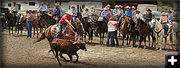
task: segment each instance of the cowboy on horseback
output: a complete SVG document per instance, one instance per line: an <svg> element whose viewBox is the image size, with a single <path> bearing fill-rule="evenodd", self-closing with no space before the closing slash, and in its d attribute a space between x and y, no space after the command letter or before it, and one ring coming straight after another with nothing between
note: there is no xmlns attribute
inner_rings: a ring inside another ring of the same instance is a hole
<svg viewBox="0 0 180 68"><path fill-rule="evenodd" d="M82 15L82 16L84 20L84 22L89 22L90 18L89 19L90 15L89 16L90 13L88 8L84 8L84 10L81 15Z"/></svg>
<svg viewBox="0 0 180 68"><path fill-rule="evenodd" d="M168 15L167 17L168 13L163 12L161 15L159 22L161 23L165 31L165 34L166 36L169 28L169 26L167 25L168 21Z"/></svg>
<svg viewBox="0 0 180 68"><path fill-rule="evenodd" d="M119 21L119 19L123 13L123 10L120 9L120 6L116 5L115 4L115 9L113 9L113 16L115 16Z"/></svg>
<svg viewBox="0 0 180 68"><path fill-rule="evenodd" d="M145 20L145 21L149 26L149 22L151 22L153 15L151 12L152 12L151 9L147 9L147 13L143 16Z"/></svg>
<svg viewBox="0 0 180 68"><path fill-rule="evenodd" d="M91 6L89 10L90 12L90 14L89 14L92 21L94 22L96 20L96 16L97 16L96 12L94 8L95 8L95 6Z"/></svg>
<svg viewBox="0 0 180 68"><path fill-rule="evenodd" d="M73 13L72 18L72 22L75 22L77 17L77 13L78 13L74 5L72 5L70 11Z"/></svg>
<svg viewBox="0 0 180 68"><path fill-rule="evenodd" d="M130 30L134 29L135 25L134 20L133 22L133 17L132 10L129 9L132 7L127 6L126 5L125 10L124 16L130 17L130 23L131 25Z"/></svg>
<svg viewBox="0 0 180 68"><path fill-rule="evenodd" d="M59 30L56 34L56 38L58 38L62 31L62 26L67 24L68 22L68 26L69 25L74 29L76 28L72 25L71 20L72 22L72 17L73 13L71 11L67 11L69 12L65 12L67 13L63 16L62 17L58 23Z"/></svg>
<svg viewBox="0 0 180 68"><path fill-rule="evenodd" d="M101 12L100 17L103 17L103 22L104 20L107 24L109 18L112 16L111 11L110 12L108 6L105 6L103 11Z"/></svg>
<svg viewBox="0 0 180 68"><path fill-rule="evenodd" d="M16 2L13 2L13 7L12 5L11 10L14 16L16 22L20 21L19 20L19 17L17 13L18 13L18 5L17 7Z"/></svg>
<svg viewBox="0 0 180 68"><path fill-rule="evenodd" d="M44 17L46 21L46 24L48 24L47 20L48 20L46 16L48 11L48 8L46 4L43 3L45 2L42 2L40 8L39 6L39 11L41 14L39 17L39 22L42 18L43 17Z"/></svg>
<svg viewBox="0 0 180 68"><path fill-rule="evenodd" d="M59 2L57 2L56 4L55 2L55 7L53 13L54 18L55 20L59 20L59 19L61 15L61 8L59 6Z"/></svg>

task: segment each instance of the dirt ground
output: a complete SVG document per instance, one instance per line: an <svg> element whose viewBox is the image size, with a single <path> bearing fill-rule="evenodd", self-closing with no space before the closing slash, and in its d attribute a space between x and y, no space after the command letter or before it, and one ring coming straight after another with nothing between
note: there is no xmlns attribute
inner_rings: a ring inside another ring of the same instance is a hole
<svg viewBox="0 0 180 68"><path fill-rule="evenodd" d="M113 67L122 68L145 68L143 67L150 68L164 68L165 60L165 53L174 52L176 51L165 50L159 51L161 50L147 49L127 47L108 47L103 45L97 44L99 42L99 38L96 37L93 41L94 44L87 44L87 51L78 50L79 57L79 61L78 63L68 62L64 62L61 58L62 67L66 68L75 67L90 67L88 68L97 67L105 67L109 68ZM3 62L1 64L6 67L32 67L43 67L41 68L47 67L51 67L56 68L54 67L59 67L57 60L53 57L52 53L48 53L48 52L50 48L47 40L44 40L38 43L34 44L32 43L38 38L27 38L25 33L21 36L17 35L8 35L7 33L3 33L0 37L1 40L3 40L2 44L2 52L3 50L2 58L1 58ZM69 59L65 54L64 56ZM75 59L77 57L73 57L75 61Z"/></svg>

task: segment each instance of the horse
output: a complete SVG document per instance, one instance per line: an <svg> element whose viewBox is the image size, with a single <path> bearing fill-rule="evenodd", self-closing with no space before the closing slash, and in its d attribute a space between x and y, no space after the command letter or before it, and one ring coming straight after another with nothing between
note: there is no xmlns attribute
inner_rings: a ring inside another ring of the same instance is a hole
<svg viewBox="0 0 180 68"><path fill-rule="evenodd" d="M122 44L123 47L124 45L124 41L126 36L127 38L127 44L128 46L128 41L130 33L130 17L126 16L123 16L122 19L123 24L122 25L120 29L119 28L119 32L123 35Z"/></svg>
<svg viewBox="0 0 180 68"><path fill-rule="evenodd" d="M20 17L18 25L17 23L18 35L19 33L19 29L21 32L21 34L22 36L23 28L25 26L26 20L26 15L22 14L20 14Z"/></svg>
<svg viewBox="0 0 180 68"><path fill-rule="evenodd" d="M97 25L96 30L100 37L100 44L103 44L104 36L105 32L106 34L108 29L107 24L108 23L103 20L102 21L98 20L94 23ZM100 18L99 16L98 18Z"/></svg>
<svg viewBox="0 0 180 68"><path fill-rule="evenodd" d="M5 21L7 21L7 25L9 28L9 35L12 34L13 34L13 28L16 24L16 22L15 18L13 14L9 12L8 12L6 13L5 14ZM12 29L12 33L10 33L11 31Z"/></svg>
<svg viewBox="0 0 180 68"><path fill-rule="evenodd" d="M42 32L42 29L45 28L49 27L50 25L54 25L57 21L52 17L48 15L43 16L42 17L40 21L38 17L40 15L36 12L34 15L34 20L32 26L34 30L33 36L34 38L35 34L37 34L36 37L37 35L37 39L39 35L38 28L40 28L40 32ZM49 23L47 25L47 19L46 21L45 16L48 18Z"/></svg>
<svg viewBox="0 0 180 68"><path fill-rule="evenodd" d="M166 46L167 40L167 36L169 35L165 35L164 31L165 33L165 30L159 21L154 17L153 18L154 22L151 23L153 23L153 27L154 29L153 30L155 34L156 40L155 50L156 49L158 49L158 41L159 41L163 42L163 37L165 40L164 49ZM159 50L162 50L162 45L163 45L162 43L160 47L159 45Z"/></svg>
<svg viewBox="0 0 180 68"><path fill-rule="evenodd" d="M70 40L74 40L75 38L75 34L80 33L78 32L83 31L82 25L80 20L77 18L76 17L76 22L72 23L72 25L76 28L74 29L70 26L69 25L65 27L63 25L63 30L61 35L59 35L60 40L61 39ZM52 25L47 28L42 34L40 38L36 41L34 43L40 42L42 40L46 38L47 38L48 41L50 45L51 50L48 52L52 51L55 56L54 50L52 50L52 48L51 44L53 39L54 39L59 28L58 27L57 28L58 24L54 24L56 25Z"/></svg>

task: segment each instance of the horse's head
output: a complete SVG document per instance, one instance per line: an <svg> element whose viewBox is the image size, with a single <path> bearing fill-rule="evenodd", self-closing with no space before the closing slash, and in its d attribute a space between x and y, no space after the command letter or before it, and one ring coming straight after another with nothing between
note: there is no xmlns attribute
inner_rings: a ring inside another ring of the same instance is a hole
<svg viewBox="0 0 180 68"><path fill-rule="evenodd" d="M76 18L76 22L73 23L74 28L75 26L75 31L81 34L84 34L85 33L84 28L82 22L78 19L80 18Z"/></svg>
<svg viewBox="0 0 180 68"><path fill-rule="evenodd" d="M25 15L21 13L20 15L19 13L20 17L19 22L21 23L25 21L26 19Z"/></svg>

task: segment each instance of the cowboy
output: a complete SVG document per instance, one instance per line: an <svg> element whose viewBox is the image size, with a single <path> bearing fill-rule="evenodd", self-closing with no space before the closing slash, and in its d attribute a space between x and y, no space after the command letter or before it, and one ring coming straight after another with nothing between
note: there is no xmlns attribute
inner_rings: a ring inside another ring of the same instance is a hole
<svg viewBox="0 0 180 68"><path fill-rule="evenodd" d="M125 11L124 15L127 16L129 16L132 20L132 10L129 9L132 7L127 6L125 7Z"/></svg>
<svg viewBox="0 0 180 68"><path fill-rule="evenodd" d="M153 15L151 12L153 12L149 9L147 9L147 13L143 15L145 16L143 16L144 18L146 23L149 24L149 23L152 19Z"/></svg>
<svg viewBox="0 0 180 68"><path fill-rule="evenodd" d="M74 5L72 5L70 11L71 9L72 14L73 12L72 19L73 17L72 22L76 22L75 21L77 17L77 13L78 13Z"/></svg>
<svg viewBox="0 0 180 68"><path fill-rule="evenodd" d="M168 24L167 26L168 20L168 13L163 12L161 15L159 22L161 23L165 31L165 35L167 35L167 32L169 28Z"/></svg>
<svg viewBox="0 0 180 68"><path fill-rule="evenodd" d="M112 15L111 12L110 12L108 7L107 6L103 8L105 9L101 12L100 17L103 17L103 19L107 24L109 17L113 16Z"/></svg>
<svg viewBox="0 0 180 68"><path fill-rule="evenodd" d="M33 17L32 10L29 10L27 15L26 18L26 24L28 32L28 36L26 36L31 38L32 36L32 25L34 18Z"/></svg>
<svg viewBox="0 0 180 68"><path fill-rule="evenodd" d="M88 18L90 17L89 13L90 15L89 10L88 8L84 8L84 9L81 15L82 15L82 17L84 20L84 22L89 22L90 19Z"/></svg>
<svg viewBox="0 0 180 68"><path fill-rule="evenodd" d="M61 9L59 5L59 2L57 2L56 4L55 2L55 7L53 13L53 15L57 21L61 15Z"/></svg>
<svg viewBox="0 0 180 68"><path fill-rule="evenodd" d="M116 33L117 29L117 24L120 22L116 21L117 19L116 18L112 16L112 17L109 18L108 27L108 32L107 45L108 46L115 46L114 42L114 38L115 40L116 39L116 43L118 43L115 45L119 46L118 40L117 40L117 36L114 36L118 34L116 34L117 32ZM111 38L111 44L109 45L109 41ZM115 37L116 37L116 38L115 38Z"/></svg>
<svg viewBox="0 0 180 68"><path fill-rule="evenodd" d="M44 17L46 21L46 24L49 24L48 20L49 21L46 15L47 15L47 12L48 12L48 8L46 4L44 4L44 2L41 2L41 6L39 7L39 11L42 14L39 16L39 21L42 19L42 17ZM47 26L47 25L46 26Z"/></svg>
<svg viewBox="0 0 180 68"><path fill-rule="evenodd" d="M132 6L132 12L133 18L136 14L135 6Z"/></svg>
<svg viewBox="0 0 180 68"><path fill-rule="evenodd" d="M62 25L66 25L68 22L68 26L69 25L74 29L73 25L71 24L72 18L73 13L71 11L67 11L65 15L64 14L58 23L59 29L60 30L56 33L56 37L57 39L60 34L61 34L62 30Z"/></svg>
<svg viewBox="0 0 180 68"><path fill-rule="evenodd" d="M174 17L171 10L169 10L168 19L169 22L172 22L174 19Z"/></svg>
<svg viewBox="0 0 180 68"><path fill-rule="evenodd" d="M121 16L123 12L122 9L121 11L119 7L121 6L115 5L115 9L113 9L113 16L115 16L119 21L119 19Z"/></svg>
<svg viewBox="0 0 180 68"><path fill-rule="evenodd" d="M89 10L90 12L90 14L89 14L92 21L95 21L95 16L97 15L95 9L94 10L95 6L91 6Z"/></svg>
<svg viewBox="0 0 180 68"><path fill-rule="evenodd" d="M17 7L16 2L11 3L14 5L11 7L11 10L15 18L15 21L18 22L19 20L17 12L18 14L18 5Z"/></svg>
<svg viewBox="0 0 180 68"><path fill-rule="evenodd" d="M136 12L135 16L137 19L141 19L141 20L145 21L142 14L141 14L139 9L137 9Z"/></svg>

